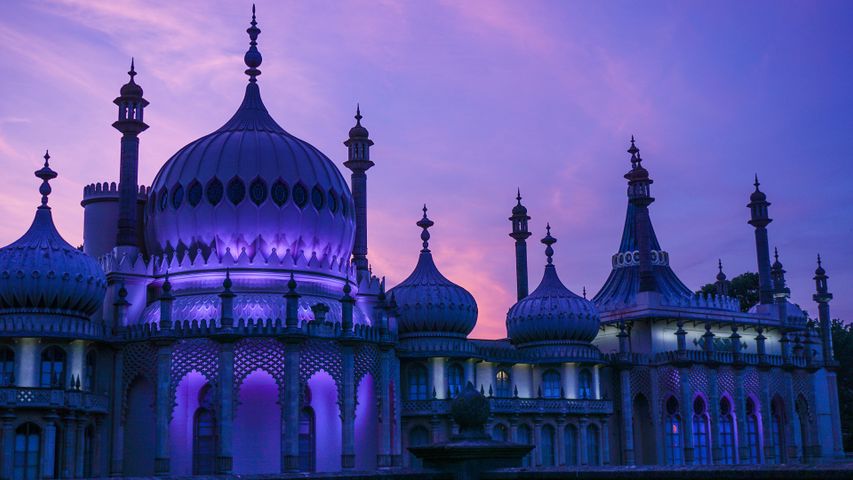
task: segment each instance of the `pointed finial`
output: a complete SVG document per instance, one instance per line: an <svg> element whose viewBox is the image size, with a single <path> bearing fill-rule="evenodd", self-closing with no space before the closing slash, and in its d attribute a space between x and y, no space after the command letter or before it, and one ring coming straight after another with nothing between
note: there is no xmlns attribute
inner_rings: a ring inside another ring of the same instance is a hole
<svg viewBox="0 0 853 480"><path fill-rule="evenodd" d="M44 166L35 172L34 173L36 177L41 179L42 183L39 188L39 192L42 196L41 201L41 206L38 208L48 208L48 196L52 191L49 181L57 177L58 174L50 168L49 163L50 156L47 150L44 156Z"/></svg>
<svg viewBox="0 0 853 480"><path fill-rule="evenodd" d="M520 191L520 187L518 187L517 190L517 196L516 198L518 202L518 205L521 205L522 195L521 197Z"/></svg>
<svg viewBox="0 0 853 480"><path fill-rule="evenodd" d="M587 292L585 286L583 286L582 289L582 294L584 299L587 299Z"/></svg>
<svg viewBox="0 0 853 480"><path fill-rule="evenodd" d="M134 78L137 74L135 70L134 58L132 57L130 69L127 74L130 76L130 82L134 82Z"/></svg>
<svg viewBox="0 0 853 480"><path fill-rule="evenodd" d="M164 295L168 295L172 288L171 282L169 280L169 273L167 269L164 276L164 281L161 288L164 294Z"/></svg>
<svg viewBox="0 0 853 480"><path fill-rule="evenodd" d="M250 37L250 46L244 57L244 61L247 67L249 67L245 72L250 78L249 82L253 83L257 82L256 77L262 73L258 68L262 62L262 57L257 47L257 39L261 31L257 26L255 11L255 6L253 3L251 26L246 30Z"/></svg>
<svg viewBox="0 0 853 480"><path fill-rule="evenodd" d="M360 121L363 118L360 112L360 105L361 104L357 103L357 111L355 117L354 117L357 121L357 126L361 126Z"/></svg>
<svg viewBox="0 0 853 480"><path fill-rule="evenodd" d="M819 254L817 254L817 261L818 267L822 267L822 262L821 255Z"/></svg>
<svg viewBox="0 0 853 480"><path fill-rule="evenodd" d="M233 283L230 277L230 269L226 269L226 274L225 278L223 282L223 286L225 290L226 291L230 291L231 288Z"/></svg>
<svg viewBox="0 0 853 480"><path fill-rule="evenodd" d="M719 273L723 273L723 271L721 259L718 259L718 269Z"/></svg>
<svg viewBox="0 0 853 480"><path fill-rule="evenodd" d="M632 168L636 168L641 161L640 154L639 156L640 151L638 147L636 146L633 134L631 137L630 146L627 152L631 154L631 160Z"/></svg>
<svg viewBox="0 0 853 480"><path fill-rule="evenodd" d="M553 265L553 258L554 251L552 245L558 241L555 238L551 236L550 229L551 231L550 223L546 223L546 236L540 242L546 245L545 253L547 258L547 265Z"/></svg>
<svg viewBox="0 0 853 480"><path fill-rule="evenodd" d="M774 254L775 262L779 263L779 258L778 247L774 247Z"/></svg>
<svg viewBox="0 0 853 480"><path fill-rule="evenodd" d="M426 204L424 204L423 209L423 215L422 219L415 224L423 229L421 237L423 244L422 252L429 252L429 243L430 235L428 229L434 225L434 222L429 219L427 215L428 210Z"/></svg>
<svg viewBox="0 0 853 480"><path fill-rule="evenodd" d="M757 172L754 177L754 185L756 189L757 191L760 185L760 183L757 174Z"/></svg>
<svg viewBox="0 0 853 480"><path fill-rule="evenodd" d="M296 281L295 280L293 272L292 273L291 271L289 280L287 284L287 285L289 292L290 293L291 293L295 292L297 285Z"/></svg>

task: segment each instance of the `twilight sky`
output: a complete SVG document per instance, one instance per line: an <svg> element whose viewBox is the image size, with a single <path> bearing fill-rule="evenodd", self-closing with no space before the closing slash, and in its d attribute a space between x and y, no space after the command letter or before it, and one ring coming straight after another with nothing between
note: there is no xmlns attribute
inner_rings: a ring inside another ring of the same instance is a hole
<svg viewBox="0 0 853 480"><path fill-rule="evenodd" d="M593 295L606 279L624 221L628 138L634 133L654 182L651 214L658 236L680 278L693 289L713 280L720 257L729 276L756 269L752 228L746 224L753 174L757 172L771 205L770 245L779 247L794 301L816 316L812 295L816 252L822 253L830 278L834 316L853 320L853 227L853 87L853 3L827 1L607 2L525 1L299 2L257 1L262 56L260 86L266 106L285 129L319 147L343 169L346 136L358 101L374 142L369 183L369 259L392 286L406 277L417 261L420 207L426 201L434 222L431 246L442 273L473 292L481 311L474 337L504 337L506 312L515 299L514 257L508 219L518 186L533 219L529 254L531 291L541 278L544 255L539 239L548 220L557 239L555 261L563 282L579 294L583 285ZM59 174L51 201L59 230L73 245L82 242L81 188L89 182L118 180L119 134L109 126L117 116L113 103L133 55L149 105L145 117L151 128L141 136L140 182L148 185L161 165L183 145L221 126L239 105L246 81L243 63L251 1L53 0L0 2L0 245L11 243L26 230L38 201L36 170L46 147Z"/></svg>

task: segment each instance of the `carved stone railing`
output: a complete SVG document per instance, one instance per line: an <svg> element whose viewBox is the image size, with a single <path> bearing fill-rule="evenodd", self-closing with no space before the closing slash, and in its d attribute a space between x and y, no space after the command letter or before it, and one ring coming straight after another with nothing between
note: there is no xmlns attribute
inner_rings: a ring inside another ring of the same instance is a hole
<svg viewBox="0 0 853 480"><path fill-rule="evenodd" d="M508 398L488 397L492 414L529 414L590 415L607 415L613 413L613 406L611 400L583 399L556 399L534 398L522 398L512 397ZM435 415L449 415L452 399L433 399L431 400L403 400L403 414L412 416Z"/></svg>
<svg viewBox="0 0 853 480"><path fill-rule="evenodd" d="M108 412L110 403L108 396L83 391L28 387L8 387L0 389L0 408L39 408L64 409L90 413L99 413L104 414Z"/></svg>
<svg viewBox="0 0 853 480"><path fill-rule="evenodd" d="M808 368L807 359L803 356L791 355L787 365L782 355L761 355L753 353L741 353L736 357L732 351L715 351L709 352L702 350L687 349L681 351L675 350L660 352L652 355L636 353L611 353L604 356L607 362L624 366L629 365L648 365L679 364L689 363L700 364L743 365L754 366Z"/></svg>

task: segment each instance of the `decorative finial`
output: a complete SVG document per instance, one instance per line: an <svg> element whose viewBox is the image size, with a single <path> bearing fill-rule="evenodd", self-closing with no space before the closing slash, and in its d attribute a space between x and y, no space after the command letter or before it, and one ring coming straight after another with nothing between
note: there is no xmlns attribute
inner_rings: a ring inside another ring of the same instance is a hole
<svg viewBox="0 0 853 480"><path fill-rule="evenodd" d="M426 204L424 204L423 209L423 215L422 219L415 224L423 229L421 237L423 244L422 252L429 252L429 243L430 235L428 229L434 225L434 222L429 219L427 215L428 210Z"/></svg>
<svg viewBox="0 0 853 480"><path fill-rule="evenodd" d="M254 83L257 81L256 77L262 73L258 68L262 62L262 57L257 48L257 38L261 31L257 26L255 11L255 6L253 3L252 12L252 19L250 28L246 30L250 37L250 46L244 57L244 61L248 68L245 72L250 78L249 82Z"/></svg>
<svg viewBox="0 0 853 480"><path fill-rule="evenodd" d="M354 117L357 121L357 126L361 126L360 121L363 118L360 112L360 105L361 104L357 103L357 111L355 117Z"/></svg>
<svg viewBox="0 0 853 480"><path fill-rule="evenodd" d="M582 289L582 294L584 299L587 299L587 292L585 286L583 286Z"/></svg>
<svg viewBox="0 0 853 480"><path fill-rule="evenodd" d="M226 291L230 291L231 287L232 287L233 283L230 277L230 269L226 269L226 274L225 278L223 282L223 286L225 290Z"/></svg>
<svg viewBox="0 0 853 480"><path fill-rule="evenodd" d="M632 168L636 168L641 161L639 154L640 150L635 144L635 140L633 134L631 137L630 146L627 152L631 154L631 160Z"/></svg>
<svg viewBox="0 0 853 480"><path fill-rule="evenodd" d="M516 200L517 198L518 205L521 205L522 195L521 197L520 191L520 187L518 187L517 191L517 195Z"/></svg>
<svg viewBox="0 0 853 480"><path fill-rule="evenodd" d="M39 189L39 193L42 195L40 208L48 208L48 196L52 191L49 181L57 177L58 175L55 171L50 168L49 163L50 156L47 150L44 156L44 166L35 172L34 173L36 177L41 179L42 183Z"/></svg>
<svg viewBox="0 0 853 480"><path fill-rule="evenodd" d="M760 183L758 179L757 172L754 177L754 185L757 191L759 189Z"/></svg>
<svg viewBox="0 0 853 480"><path fill-rule="evenodd" d="M779 262L779 258L778 247L774 247L774 254L775 262L777 263Z"/></svg>
<svg viewBox="0 0 853 480"><path fill-rule="evenodd" d="M546 226L546 236L540 242L546 245L545 253L547 258L547 264L552 266L553 262L553 258L554 251L552 245L557 242L556 238L552 237L550 232L551 228L549 222Z"/></svg>
<svg viewBox="0 0 853 480"><path fill-rule="evenodd" d="M822 268L822 262L821 255L819 254L817 254L817 263L819 268Z"/></svg>
<svg viewBox="0 0 853 480"><path fill-rule="evenodd" d="M164 281L161 287L164 294L165 295L171 292L172 286L170 281L169 280L169 273L167 269L164 276Z"/></svg>
<svg viewBox="0 0 853 480"><path fill-rule="evenodd" d="M135 71L134 59L132 56L130 71L128 71L128 75L130 76L130 82L134 82L134 78L137 74Z"/></svg>
<svg viewBox="0 0 853 480"><path fill-rule="evenodd" d="M718 269L719 273L723 273L723 271L721 259L718 259Z"/></svg>
<svg viewBox="0 0 853 480"><path fill-rule="evenodd" d="M291 271L289 280L287 284L288 289L289 293L294 293L296 290L297 284L295 280L293 272L292 273Z"/></svg>

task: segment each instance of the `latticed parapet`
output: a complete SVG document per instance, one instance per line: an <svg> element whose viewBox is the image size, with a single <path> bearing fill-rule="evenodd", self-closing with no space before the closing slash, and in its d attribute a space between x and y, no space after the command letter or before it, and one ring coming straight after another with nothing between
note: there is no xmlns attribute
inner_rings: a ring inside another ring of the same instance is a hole
<svg viewBox="0 0 853 480"><path fill-rule="evenodd" d="M104 414L109 411L110 401L108 396L93 393L74 390L42 388L18 387L11 388L0 388L0 408L7 409L60 409L64 411L85 414Z"/></svg>
<svg viewBox="0 0 853 480"><path fill-rule="evenodd" d="M536 398L505 398L489 397L490 410L493 415L505 414L510 415L582 415L586 416L595 415L607 416L613 414L613 404L612 400L588 399L558 399ZM403 400L403 416L420 416L449 415L453 399L431 399L429 400Z"/></svg>

